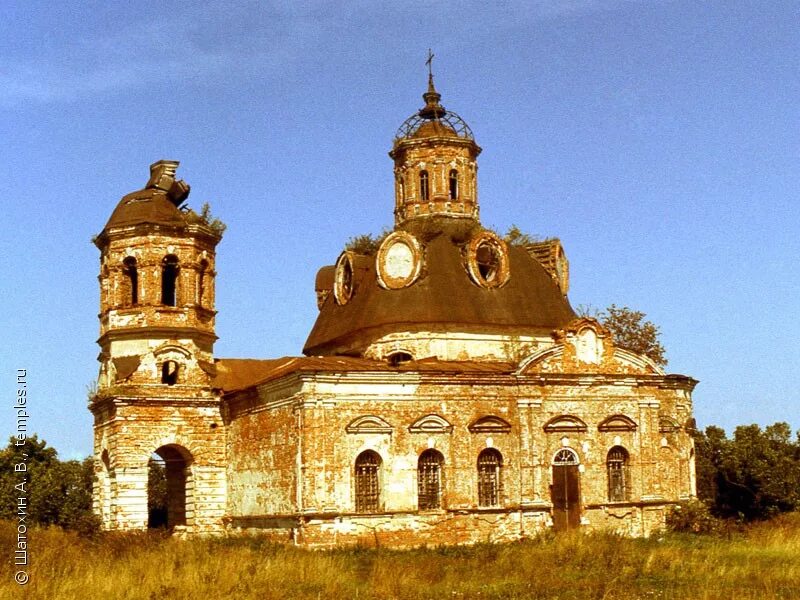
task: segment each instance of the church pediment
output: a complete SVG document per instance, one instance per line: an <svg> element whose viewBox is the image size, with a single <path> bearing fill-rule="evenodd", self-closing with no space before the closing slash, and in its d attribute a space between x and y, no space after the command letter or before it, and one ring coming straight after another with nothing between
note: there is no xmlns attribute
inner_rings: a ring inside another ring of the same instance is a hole
<svg viewBox="0 0 800 600"><path fill-rule="evenodd" d="M452 433L453 426L446 420L440 416L435 414L430 414L419 419L409 427L409 432L414 433Z"/></svg>
<svg viewBox="0 0 800 600"><path fill-rule="evenodd" d="M586 432L588 428L587 424L578 417L571 415L561 415L551 419L545 424L544 429L546 433L565 432L578 432L576 433Z"/></svg>
<svg viewBox="0 0 800 600"><path fill-rule="evenodd" d="M665 375L664 371L649 358L614 346L612 333L596 320L591 318L581 318L573 321L564 328L553 332L554 345L539 351L523 359L517 370L517 374L554 373L584 373Z"/></svg>
<svg viewBox="0 0 800 600"><path fill-rule="evenodd" d="M499 417L492 415L479 418L471 423L468 427L469 431L473 433L508 433L511 429L511 424Z"/></svg>
<svg viewBox="0 0 800 600"><path fill-rule="evenodd" d="M348 424L345 429L347 433L356 434L391 434L393 429L391 425L380 417L372 415L367 415L355 419Z"/></svg>

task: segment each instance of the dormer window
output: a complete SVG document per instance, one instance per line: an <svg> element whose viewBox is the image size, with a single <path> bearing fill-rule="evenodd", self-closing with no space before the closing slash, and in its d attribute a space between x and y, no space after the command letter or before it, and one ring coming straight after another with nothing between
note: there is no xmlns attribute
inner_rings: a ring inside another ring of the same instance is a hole
<svg viewBox="0 0 800 600"><path fill-rule="evenodd" d="M449 173L449 200L458 200L458 173L455 169L451 169Z"/></svg>
<svg viewBox="0 0 800 600"><path fill-rule="evenodd" d="M486 288L494 288L502 286L508 281L510 275L509 262L506 244L492 232L484 231L474 236L470 242L467 251L467 268L473 281L480 286Z"/></svg>
<svg viewBox="0 0 800 600"><path fill-rule="evenodd" d="M428 171L424 170L419 173L420 185L420 194L421 200L426 202L429 201L429 176Z"/></svg>
<svg viewBox="0 0 800 600"><path fill-rule="evenodd" d="M162 296L161 303L167 306L176 306L176 295L177 280L179 268L179 262L177 256L173 255L167 255L162 261Z"/></svg>
<svg viewBox="0 0 800 600"><path fill-rule="evenodd" d="M134 257L126 257L123 261L123 273L126 279L125 284L128 289L125 292L124 303L133 306L138 305L138 281L137 262Z"/></svg>

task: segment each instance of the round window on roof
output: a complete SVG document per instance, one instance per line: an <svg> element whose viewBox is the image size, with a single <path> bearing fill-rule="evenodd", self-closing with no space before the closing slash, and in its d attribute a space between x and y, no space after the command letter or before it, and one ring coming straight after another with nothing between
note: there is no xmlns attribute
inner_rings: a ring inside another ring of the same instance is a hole
<svg viewBox="0 0 800 600"><path fill-rule="evenodd" d="M508 281L510 274L508 253L506 243L491 231L483 231L472 238L467 249L467 269L473 281L481 287L490 288L502 287Z"/></svg>
<svg viewBox="0 0 800 600"><path fill-rule="evenodd" d="M404 288L414 283L420 275L422 264L422 250L420 244L414 236L404 231L397 231L389 235L382 243L376 255L376 268L378 283L385 289L390 290Z"/></svg>
<svg viewBox="0 0 800 600"><path fill-rule="evenodd" d="M352 254L346 251L341 254L336 263L334 281L334 297L338 305L343 305L347 303L353 295L354 287L354 268Z"/></svg>

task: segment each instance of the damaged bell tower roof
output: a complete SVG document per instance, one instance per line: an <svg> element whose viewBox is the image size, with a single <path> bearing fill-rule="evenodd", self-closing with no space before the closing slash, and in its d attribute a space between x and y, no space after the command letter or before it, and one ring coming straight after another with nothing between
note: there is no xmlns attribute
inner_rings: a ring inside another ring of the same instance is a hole
<svg viewBox="0 0 800 600"><path fill-rule="evenodd" d="M189 195L190 186L182 180L177 180L175 176L179 161L161 160L150 166L151 177L143 189L125 195L118 204L105 226L104 230L119 227L130 226L145 223L171 225L181 225L185 223L184 214L178 209Z"/></svg>

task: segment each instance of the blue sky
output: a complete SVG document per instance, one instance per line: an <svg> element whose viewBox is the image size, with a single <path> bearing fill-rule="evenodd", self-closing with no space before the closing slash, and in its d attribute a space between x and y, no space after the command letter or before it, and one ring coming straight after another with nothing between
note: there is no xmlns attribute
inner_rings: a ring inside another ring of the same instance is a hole
<svg viewBox="0 0 800 600"><path fill-rule="evenodd" d="M446 107L458 112L471 126L481 147L479 187L483 223L504 230L513 223L529 232L562 238L571 266L571 303L604 307L614 302L644 311L661 329L670 362L667 370L697 377L695 412L701 426L785 421L800 429L800 363L796 319L800 298L798 190L800 186L800 2L558 0L486 3L374 2L337 3L95 2L58 3L30 1L4 2L0 22L0 169L5 233L0 266L5 342L0 353L6 398L14 395L14 368L29 369L31 426L66 458L91 452L91 422L85 391L97 375L98 250L91 244L121 196L147 182L149 164L163 158L181 160L179 175L192 185L191 206L208 202L229 227L217 253L218 356L263 358L298 354L315 317L314 274L319 266L333 262L348 238L392 224L392 162L387 155L396 127L422 104L427 48L433 47L436 82ZM10 401L0 422L10 435L16 424Z"/></svg>

